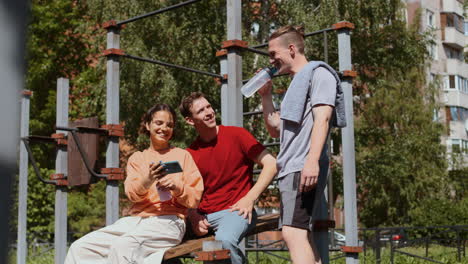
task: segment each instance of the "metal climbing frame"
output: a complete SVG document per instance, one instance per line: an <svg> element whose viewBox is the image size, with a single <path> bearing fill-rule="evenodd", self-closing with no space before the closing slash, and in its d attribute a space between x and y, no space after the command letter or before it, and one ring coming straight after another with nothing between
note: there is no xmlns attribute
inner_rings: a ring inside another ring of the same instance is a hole
<svg viewBox="0 0 468 264"><path fill-rule="evenodd" d="M221 113L222 123L226 125L243 126L243 99L239 89L243 85L242 75L242 51L247 51L263 55L269 54L258 49L267 46L267 43L249 47L242 39L241 8L241 1L235 0L227 0L227 41L223 42L223 49L216 54L220 59L220 75L156 60L127 54L119 48L119 32L122 25L198 2L194 0L184 2L119 22L111 21L104 23L104 27L108 30L107 50L103 54L107 56L108 120L114 117L111 123L118 124L118 103L108 102L114 98L118 98L119 74L119 57L137 60L188 71L222 79L221 90ZM330 28L308 33L304 36L308 37L322 33L324 37L324 49L325 61L328 60L327 32L337 31L338 38L339 71L342 78L342 86L345 98L347 127L342 130L345 208L346 244L342 249L346 256L346 264L358 263L358 254L360 250L358 246L357 231L357 218L355 178L354 133L352 91L352 79L357 74L352 71L351 58L350 33L354 26L348 22L339 22ZM112 144L109 144L108 159L118 161L118 148L111 151ZM108 216L117 211L118 205L109 206ZM108 225L119 217L115 215L107 220ZM326 232L321 231L321 241L327 240ZM116 193L111 199L111 193L108 197L110 202L117 198ZM111 159L111 152L117 158ZM258 113L245 113L249 115Z"/></svg>
<svg viewBox="0 0 468 264"><path fill-rule="evenodd" d="M227 41L223 42L223 50L216 55L220 57L221 70L219 74L198 70L153 59L143 58L124 53L120 48L120 30L126 24L182 7L201 1L202 0L191 0L118 22L110 20L103 25L107 32L107 46L104 54L107 58L106 84L107 89L106 114L106 125L110 127L119 125L119 107L120 57L158 64L163 66L175 68L222 79L221 92L221 108L222 123L226 125L243 126L243 117L242 96L239 90L243 83L242 76L242 58L241 54L243 50L264 55L269 55L257 48L266 47L267 43L250 47L242 40L241 7L241 0L227 0ZM345 205L346 231L346 245L343 249L346 255L346 264L358 263L357 232L357 213L356 204L355 181L354 135L352 103L352 78L356 75L351 69L350 31L353 25L345 21L336 24L331 28L309 33L305 36L310 36L322 33L326 39L328 31L334 30L338 31L339 69L342 75L342 84L345 96L347 127L342 130ZM56 236L55 240L56 252L55 263L63 263L66 251L66 213L67 189L62 186L57 186L56 193ZM118 180L108 180L106 188L106 224L109 225L115 222L119 217ZM107 145L106 156L106 168L110 170L119 169L119 142L118 137L110 137ZM60 101L57 106L57 112L67 113L57 117L57 127L66 127L68 120L68 91L62 95L65 101ZM66 158L66 151L58 149L56 166L57 174L65 174L67 169ZM328 55L327 45L325 40L325 61ZM20 233L18 241L23 241L24 233ZM68 81L58 83L68 87ZM58 135L63 130L57 130Z"/></svg>

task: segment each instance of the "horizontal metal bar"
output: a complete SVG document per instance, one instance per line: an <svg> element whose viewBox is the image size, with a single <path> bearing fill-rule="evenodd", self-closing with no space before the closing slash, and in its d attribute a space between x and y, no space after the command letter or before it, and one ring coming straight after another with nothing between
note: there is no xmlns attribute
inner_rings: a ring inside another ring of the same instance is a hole
<svg viewBox="0 0 468 264"><path fill-rule="evenodd" d="M333 258L329 259L329 261L333 261L338 259L343 258L347 255L344 254L341 254Z"/></svg>
<svg viewBox="0 0 468 264"><path fill-rule="evenodd" d="M260 248L266 248L270 246L275 244L284 242L284 240L276 240L272 241L266 244L262 244L261 246L263 246Z"/></svg>
<svg viewBox="0 0 468 264"><path fill-rule="evenodd" d="M395 252L406 255L416 258L424 259L424 260L436 263L444 264L443 262L437 261L426 257L420 256L406 252L397 250L395 248L394 252Z"/></svg>
<svg viewBox="0 0 468 264"><path fill-rule="evenodd" d="M304 34L304 36L305 38L311 36L319 34L325 32L329 31L333 31L335 29L331 28L326 28L328 29L324 29L308 33ZM253 46L248 47L254 49L260 48L263 48L267 46L268 46L268 42L265 43Z"/></svg>
<svg viewBox="0 0 468 264"><path fill-rule="evenodd" d="M260 110L260 111L244 112L243 115L244 116L258 115L263 113L263 110Z"/></svg>
<svg viewBox="0 0 468 264"><path fill-rule="evenodd" d="M157 60L146 58L136 56L127 54L126 54L121 57L123 57L140 61L147 62L164 66L183 70L196 73L213 77L223 79L223 76L218 74L213 73L194 69L183 66L173 64L164 62Z"/></svg>
<svg viewBox="0 0 468 264"><path fill-rule="evenodd" d="M375 230L373 231L386 230L398 230L403 229L407 230L416 229L435 229L440 228L459 229L467 229L468 227L468 225L461 225L449 226L443 225L445 226L438 226L418 227L383 227L365 228L361 228L358 230L364 231L368 231Z"/></svg>
<svg viewBox="0 0 468 264"><path fill-rule="evenodd" d="M139 20L145 18L155 15L159 14L181 7L191 4L201 1L202 0L189 0L191 1L186 1L181 3L170 6L154 11L141 15L125 20L118 22L117 25L122 25Z"/></svg>
<svg viewBox="0 0 468 264"><path fill-rule="evenodd" d="M38 136L30 135L32 136L25 137L28 141L35 142L54 143L56 143L55 139L51 137L43 136Z"/></svg>
<svg viewBox="0 0 468 264"><path fill-rule="evenodd" d="M29 160L30 160L36 175L41 182L48 184L52 184L56 185L56 181L49 180L45 180L41 175L40 171L38 167L32 151L30 148L29 143L29 137L22 137L21 139L28 153Z"/></svg>
<svg viewBox="0 0 468 264"><path fill-rule="evenodd" d="M275 252L282 251L288 251L288 249L286 248L282 249L284 248L265 248L259 247L261 248L245 248L246 251L257 251L262 252L269 251L273 252L277 251Z"/></svg>
<svg viewBox="0 0 468 264"><path fill-rule="evenodd" d="M79 126L74 128L65 127L57 126L56 127L57 130L61 130L73 132L84 133L105 134L107 133L107 130L102 128L98 128L86 127Z"/></svg>
<svg viewBox="0 0 468 264"><path fill-rule="evenodd" d="M267 251L264 252L264 253L278 258L282 259L286 261L291 261L291 259L281 256L271 253Z"/></svg>
<svg viewBox="0 0 468 264"><path fill-rule="evenodd" d="M249 47L245 47L247 48L243 48L244 50L249 51L253 53L255 53L260 54L265 56L269 56L269 54L270 53L266 52L256 49Z"/></svg>
<svg viewBox="0 0 468 264"><path fill-rule="evenodd" d="M280 142L272 142L270 143L266 143L262 145L266 147L275 146L279 146L280 144Z"/></svg>
<svg viewBox="0 0 468 264"><path fill-rule="evenodd" d="M324 32L332 31L335 29L331 28L326 28L328 29L324 29L308 33L307 32L304 36L305 38L311 36L323 33Z"/></svg>

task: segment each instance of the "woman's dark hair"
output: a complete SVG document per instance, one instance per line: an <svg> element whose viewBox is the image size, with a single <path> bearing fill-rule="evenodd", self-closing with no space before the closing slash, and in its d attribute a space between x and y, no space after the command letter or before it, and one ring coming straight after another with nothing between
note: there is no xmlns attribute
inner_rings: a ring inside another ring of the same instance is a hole
<svg viewBox="0 0 468 264"><path fill-rule="evenodd" d="M172 116L174 124L174 128L175 128L177 117L175 112L169 105L162 103L153 106L142 116L142 120L140 125L139 132L141 134L147 134L145 135L150 136L149 132L146 128L146 124L148 124L152 122L153 116L156 112L162 111L166 111L170 113ZM174 137L175 129L174 130L172 137Z"/></svg>

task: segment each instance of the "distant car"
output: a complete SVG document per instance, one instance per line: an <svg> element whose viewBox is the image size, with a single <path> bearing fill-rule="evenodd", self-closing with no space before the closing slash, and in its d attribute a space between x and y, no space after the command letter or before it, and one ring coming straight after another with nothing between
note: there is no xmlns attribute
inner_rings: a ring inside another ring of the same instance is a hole
<svg viewBox="0 0 468 264"><path fill-rule="evenodd" d="M334 245L337 246L344 246L346 243L346 237L345 235L340 233L336 231L334 231L333 235L334 241ZM358 241L358 246L362 246L363 245L363 241L359 240ZM331 233L330 231L328 232L329 236L329 240L331 243Z"/></svg>
<svg viewBox="0 0 468 264"><path fill-rule="evenodd" d="M402 230L398 230L397 232L391 233L381 234L380 237L380 241L383 242L391 242L395 244L399 244L404 243L406 239L406 235L404 231Z"/></svg>
<svg viewBox="0 0 468 264"><path fill-rule="evenodd" d="M346 236L336 231L334 231L333 234L333 238L335 243L333 244L341 246L346 244ZM330 237L332 236L330 230L329 233L329 240L330 242L332 238Z"/></svg>

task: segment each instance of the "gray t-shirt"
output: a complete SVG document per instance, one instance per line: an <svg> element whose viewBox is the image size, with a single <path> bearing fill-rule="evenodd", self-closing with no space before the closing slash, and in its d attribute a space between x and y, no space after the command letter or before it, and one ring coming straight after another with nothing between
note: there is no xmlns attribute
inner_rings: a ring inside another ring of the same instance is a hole
<svg viewBox="0 0 468 264"><path fill-rule="evenodd" d="M310 147L310 141L313 124L312 108L319 104L323 104L335 106L336 90L336 80L332 73L323 67L318 67L314 72L309 89L307 101L303 114L302 122L299 124L286 120L281 119L280 124L280 151L277 158L278 178L280 178L294 172L302 171L307 154L308 155ZM322 151L320 159L327 159L326 146Z"/></svg>

